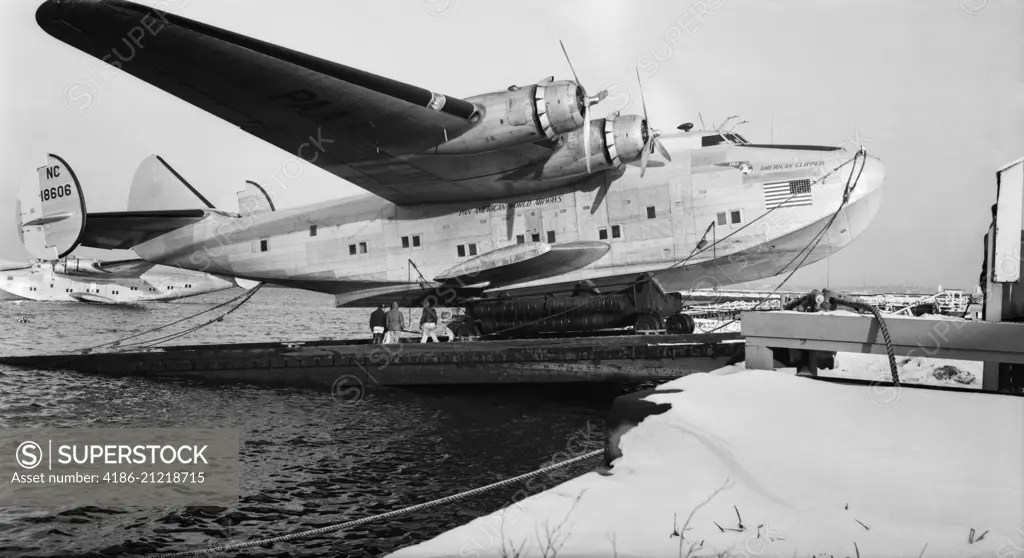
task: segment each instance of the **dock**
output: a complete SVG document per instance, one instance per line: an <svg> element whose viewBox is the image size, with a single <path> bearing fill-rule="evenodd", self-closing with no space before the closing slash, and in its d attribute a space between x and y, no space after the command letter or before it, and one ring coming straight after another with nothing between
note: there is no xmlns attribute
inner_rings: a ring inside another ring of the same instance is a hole
<svg viewBox="0 0 1024 558"><path fill-rule="evenodd" d="M405 342L391 345L371 344L361 341L316 341L306 342L175 346L138 351L0 357L0 364L38 370L67 370L99 375L177 378L330 388L342 379L353 384L353 378L368 387L493 384L596 383L666 381L697 372L707 372L720 368L744 349L739 332L683 335L637 335L606 337L431 343Z"/></svg>

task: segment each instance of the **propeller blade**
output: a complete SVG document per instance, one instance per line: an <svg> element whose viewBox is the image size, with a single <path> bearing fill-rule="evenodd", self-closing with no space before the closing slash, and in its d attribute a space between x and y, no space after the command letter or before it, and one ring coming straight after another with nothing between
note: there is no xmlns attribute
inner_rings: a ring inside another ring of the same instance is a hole
<svg viewBox="0 0 1024 558"><path fill-rule="evenodd" d="M671 162L671 158L669 153L662 143L655 138L654 143L662 157L666 159L667 161Z"/></svg>
<svg viewBox="0 0 1024 558"><path fill-rule="evenodd" d="M588 116L585 121L584 130L584 145L586 161L586 167L588 176L591 172L590 143L590 120L591 120Z"/></svg>
<svg viewBox="0 0 1024 558"><path fill-rule="evenodd" d="M643 177L649 160L650 154L650 149L651 145L644 145L641 154L641 178ZM649 144L654 141L654 137L649 135L647 142Z"/></svg>
<svg viewBox="0 0 1024 558"><path fill-rule="evenodd" d="M589 102L591 106L599 103L603 100L608 96L608 90L602 90L594 96L590 98Z"/></svg>
<svg viewBox="0 0 1024 558"><path fill-rule="evenodd" d="M648 120L646 107L642 84L640 77L638 68L637 67L636 72L641 99L642 103L643 113L644 120ZM649 120L648 125L649 127Z"/></svg>
<svg viewBox="0 0 1024 558"><path fill-rule="evenodd" d="M567 61L568 65L569 65L577 85L580 85L580 82L575 71L570 59L563 42L559 39L560 44Z"/></svg>

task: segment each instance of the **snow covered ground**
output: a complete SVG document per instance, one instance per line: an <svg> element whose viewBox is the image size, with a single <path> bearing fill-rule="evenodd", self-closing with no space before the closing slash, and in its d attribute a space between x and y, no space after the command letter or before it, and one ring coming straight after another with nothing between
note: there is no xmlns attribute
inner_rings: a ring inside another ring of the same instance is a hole
<svg viewBox="0 0 1024 558"><path fill-rule="evenodd" d="M919 357L906 357L896 356L900 381L904 383L981 389L983 362ZM836 353L835 368L820 370L818 375L830 377L850 378L884 382L891 381L891 374L887 355L849 353Z"/></svg>
<svg viewBox="0 0 1024 558"><path fill-rule="evenodd" d="M667 413L649 417L621 438L624 456L615 462L609 474L589 473L391 556L398 558L442 556L512 557L549 557L574 558L608 556L645 558L690 556L979 557L1024 557L1024 398L978 393L939 392L902 387L882 405L868 387L832 384L780 372L748 371L736 365L709 374L694 374L660 386L684 391L652 395L649 400L673 405Z"/></svg>

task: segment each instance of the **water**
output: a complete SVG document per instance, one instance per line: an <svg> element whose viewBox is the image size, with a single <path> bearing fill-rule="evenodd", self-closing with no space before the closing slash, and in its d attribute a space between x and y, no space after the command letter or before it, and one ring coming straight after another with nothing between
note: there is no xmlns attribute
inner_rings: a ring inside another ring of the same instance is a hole
<svg viewBox="0 0 1024 558"><path fill-rule="evenodd" d="M175 508L111 509L70 506L58 509L0 508L0 556L128 556L156 552L171 552L264 538L356 519L448 495L536 469L549 462L603 447L603 420L612 398L622 392L620 387L384 389L370 391L358 404L340 405L325 391L173 380L98 377L81 374L0 368L0 427L237 427L242 438L240 500L235 508ZM126 307L54 303L0 303L1 354L51 353L99 344L184 317L239 295L237 290L177 302ZM176 342L184 344L365 337L368 310L334 309L331 297L300 291L266 288L230 317ZM434 536L523 497L523 486L513 486L432 510L321 537L249 549L230 555L259 556L381 555ZM531 493L553 486L600 464L592 461L544 477L529 486Z"/></svg>

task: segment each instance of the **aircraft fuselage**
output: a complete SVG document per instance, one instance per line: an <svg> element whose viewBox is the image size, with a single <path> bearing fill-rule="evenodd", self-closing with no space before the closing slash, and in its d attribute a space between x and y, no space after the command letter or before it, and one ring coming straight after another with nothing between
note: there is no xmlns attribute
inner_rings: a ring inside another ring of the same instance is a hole
<svg viewBox="0 0 1024 558"><path fill-rule="evenodd" d="M236 217L216 215L136 246L136 252L147 261L335 294L339 305L360 305L395 299L405 303L419 293L418 281L426 283L458 263L506 246L528 243L603 242L610 246L606 254L592 264L560 273L553 279L526 282L498 289L512 294L563 291L584 278L606 287L626 284L642 272L653 272L667 291L743 282L773 276L798 265L812 263L848 244L867 227L880 205L884 169L879 161L869 155L850 165L854 152L835 148L788 148L726 145L698 149L678 148L686 142L668 137L661 140L673 154L673 163L651 163L644 178L634 164L591 175L569 186L493 202L399 206L372 195L356 196L288 210L244 213ZM852 180L858 178L849 200L810 256L797 264L792 262L839 209L844 189ZM679 266L693 251L712 222L706 249Z"/></svg>

